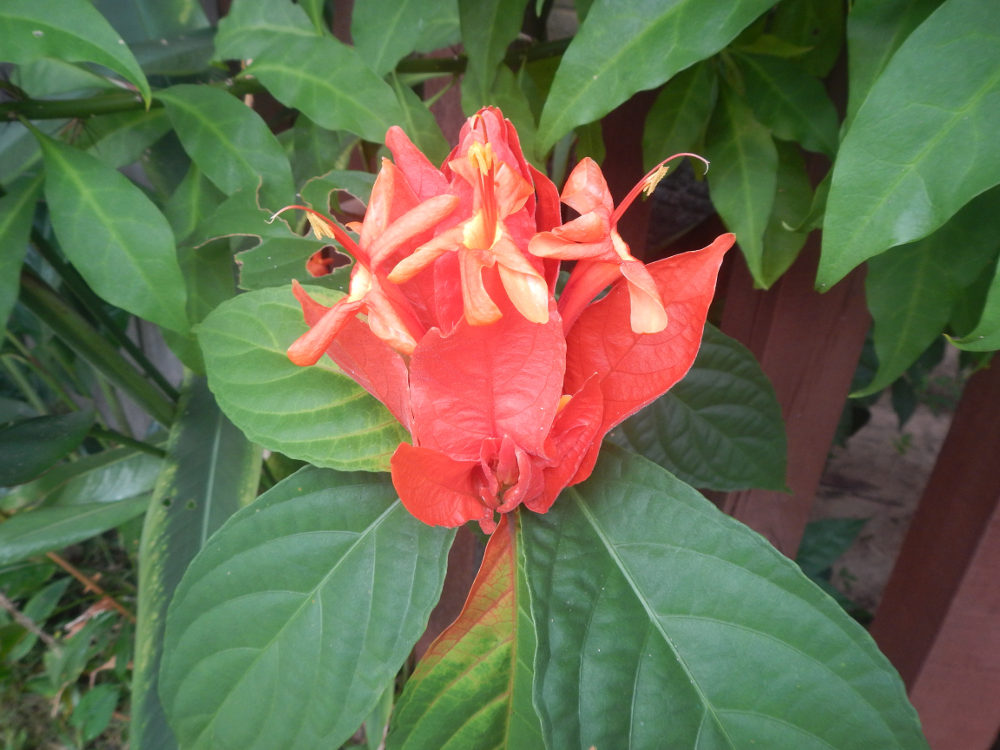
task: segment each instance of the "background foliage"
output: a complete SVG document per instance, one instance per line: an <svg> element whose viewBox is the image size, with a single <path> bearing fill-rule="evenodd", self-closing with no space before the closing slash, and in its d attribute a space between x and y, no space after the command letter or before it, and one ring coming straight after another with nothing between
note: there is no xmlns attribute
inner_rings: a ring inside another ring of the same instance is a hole
<svg viewBox="0 0 1000 750"><path fill-rule="evenodd" d="M654 92L641 135L646 163L679 151L703 152L713 162L707 181L713 207L738 241L756 284L768 288L789 268L812 230L823 229L817 286L828 288L865 260L876 364L860 396L891 386L944 335L968 353L1000 347L999 233L1000 17L988 0L855 0L794 0L582 2L364 0L349 14L324 0L236 0L226 8L193 0L6 0L0 6L0 316L6 327L0 365L0 586L0 647L4 740L10 748L128 738L132 747L271 747L293 716L309 731L284 746L380 741L394 699L393 681L440 590L450 532L421 527L401 510L382 474L341 474L381 469L405 432L357 386L328 365L299 371L282 354L302 326L287 287L293 277L338 296L349 268L312 280L303 261L326 245L270 213L295 201L350 219L366 200L385 129L399 123L434 161L445 158L449 144L429 106L457 86L465 113L496 103L517 125L527 157L559 179L575 156L603 157L601 118L641 91ZM919 747L919 731L888 666L855 626L786 562L663 470L702 488L783 487L785 466L780 412L767 380L746 350L711 327L690 378L613 433L612 441L661 465L609 448L593 481L567 493L548 516L513 519L489 543L481 586L472 593L496 627L463 619L421 664L401 694L388 746L426 748L435 736L500 736L503 747L566 746L657 731L657 690L686 696L674 727L680 747L699 732L726 747L765 734L779 747L790 720L802 747L820 735L836 747ZM740 654L769 654L735 670L785 684L792 672L827 686L814 698L839 718L878 712L829 729L805 701L792 720L711 656L719 644ZM350 624L320 628L340 649L305 650L311 628L341 613L342 601L369 608L372 644L356 644L362 666L334 685L335 663L363 633ZM617 608L626 608L646 652L613 655ZM653 508L612 518L624 471ZM622 710L589 709L591 672ZM261 714L254 709L279 677L289 704ZM754 633L727 627L723 601L757 623ZM468 724L457 691L495 707ZM221 650L237 620L250 661ZM631 725L566 723L560 717L610 715ZM59 717L40 738L32 704ZM842 641L853 660L826 674ZM654 545L657 553L632 561L628 545ZM404 596L395 578L400 570L417 577ZM626 672L649 678L618 692ZM693 594L707 589L728 593L707 603ZM309 532L310 546L289 545L290 536ZM833 630L815 643L806 624ZM458 673L462 692L440 687ZM238 560L239 587L227 574Z"/></svg>

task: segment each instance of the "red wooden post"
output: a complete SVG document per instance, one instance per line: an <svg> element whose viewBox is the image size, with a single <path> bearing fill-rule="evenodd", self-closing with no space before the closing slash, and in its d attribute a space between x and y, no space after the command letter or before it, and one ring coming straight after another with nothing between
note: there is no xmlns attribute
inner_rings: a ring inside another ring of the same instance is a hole
<svg viewBox="0 0 1000 750"><path fill-rule="evenodd" d="M1000 724L1000 549L1000 474L996 466L1000 451L1000 364L971 377L912 522L870 631L882 650L901 672L933 750L985 750L993 746Z"/></svg>
<svg viewBox="0 0 1000 750"><path fill-rule="evenodd" d="M769 291L755 290L743 258L735 258L725 293L722 330L739 340L753 352L773 384L782 407L788 438L788 485L792 494L759 489L726 493L721 504L724 510L764 535L782 552L794 558L802 535L867 332L870 320L864 300L863 272L860 268L823 295L813 289L819 253L819 233L813 233L797 261Z"/></svg>

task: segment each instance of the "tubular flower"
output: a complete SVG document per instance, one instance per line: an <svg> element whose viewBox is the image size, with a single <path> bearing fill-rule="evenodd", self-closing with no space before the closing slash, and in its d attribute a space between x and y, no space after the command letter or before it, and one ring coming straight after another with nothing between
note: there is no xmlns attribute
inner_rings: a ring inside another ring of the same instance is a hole
<svg viewBox="0 0 1000 750"><path fill-rule="evenodd" d="M386 140L395 160L384 162L355 242L335 224L322 224L356 260L349 293L330 309L312 300L299 285L292 285L310 329L288 349L296 364L312 364L324 352L390 410L411 433L411 442L399 445L390 462L394 486L408 511L427 524L453 526L474 520L489 534L497 525L497 516L521 506L545 513L563 488L589 477L603 436L623 419L662 394L684 375L694 360L721 259L735 239L727 233L705 248L646 265L632 257L614 227L631 196L615 211L599 166L587 159L570 176L561 199L581 213L580 218L560 223L556 187L523 159L513 126L493 107L470 117L442 169L435 168L398 128L390 129ZM553 294L560 258L575 258L578 265L560 299ZM595 303L594 297L610 283L610 292Z"/></svg>

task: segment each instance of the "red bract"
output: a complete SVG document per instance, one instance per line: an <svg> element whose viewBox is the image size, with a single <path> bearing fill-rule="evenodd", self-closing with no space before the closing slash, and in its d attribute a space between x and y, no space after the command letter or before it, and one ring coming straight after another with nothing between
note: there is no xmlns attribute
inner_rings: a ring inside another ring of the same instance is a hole
<svg viewBox="0 0 1000 750"><path fill-rule="evenodd" d="M397 127L386 135L395 162L384 161L355 242L340 226L309 213L316 234L334 238L356 258L349 294L330 309L316 302L297 284L292 285L311 329L288 349L294 363L309 366L325 353L390 410L410 432L413 444L401 444L391 459L392 479L403 503L421 522L452 527L475 519L488 534L495 528L498 515L522 505L535 512L546 512L562 489L590 476L602 438L616 424L666 391L686 373L695 358L721 259L735 239L726 233L706 248L645 265L633 257L616 230L618 218L640 189L654 187L663 167L649 174L616 210L598 165L587 158L571 173L561 199L581 216L562 224L555 186L524 160L514 128L495 108L484 109L466 121L459 144L437 170ZM554 293L560 258L578 261L559 300ZM610 284L612 289L598 301L593 300Z"/></svg>

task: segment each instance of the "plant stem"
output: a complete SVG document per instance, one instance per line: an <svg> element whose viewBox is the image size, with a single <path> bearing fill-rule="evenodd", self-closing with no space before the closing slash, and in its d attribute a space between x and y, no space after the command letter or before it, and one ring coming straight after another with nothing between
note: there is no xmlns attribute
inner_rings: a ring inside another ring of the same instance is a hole
<svg viewBox="0 0 1000 750"><path fill-rule="evenodd" d="M134 624L136 621L135 615L128 610L103 589L92 579L55 553L49 552L45 554L49 559L83 584L85 589L93 592L107 600L111 607L120 613L130 622Z"/></svg>
<svg viewBox="0 0 1000 750"><path fill-rule="evenodd" d="M171 423L177 406L163 396L154 386L141 376L119 351L106 340L50 287L26 266L21 273L21 298L26 307L48 326L72 349L96 368L113 383L127 393L155 419L167 428Z"/></svg>
<svg viewBox="0 0 1000 750"><path fill-rule="evenodd" d="M148 454L162 458L167 455L166 451L154 445L135 439L113 429L102 427L94 424L87 433L97 438L117 443L131 447Z"/></svg>
<svg viewBox="0 0 1000 750"><path fill-rule="evenodd" d="M33 620L18 609L14 603L0 591L0 607L8 612L14 621L36 636L41 640L53 651L59 652L61 649L60 645L47 633L41 628Z"/></svg>
<svg viewBox="0 0 1000 750"><path fill-rule="evenodd" d="M38 394L18 368L13 360L13 357L3 356L0 360L13 381L21 391L31 406L37 411L39 415L46 415L48 411Z"/></svg>

